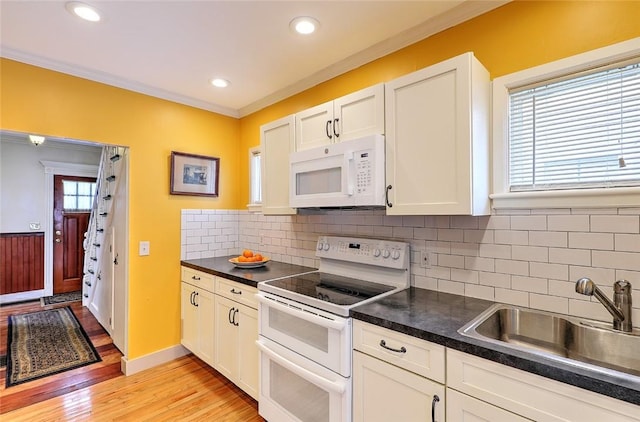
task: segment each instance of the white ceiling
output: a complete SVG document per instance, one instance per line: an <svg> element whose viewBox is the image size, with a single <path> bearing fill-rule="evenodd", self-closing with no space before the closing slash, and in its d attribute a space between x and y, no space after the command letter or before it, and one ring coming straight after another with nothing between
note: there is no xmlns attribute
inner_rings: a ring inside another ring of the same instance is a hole
<svg viewBox="0 0 640 422"><path fill-rule="evenodd" d="M505 0L476 1L464 0L393 1L119 1L89 0L84 2L99 8L104 20L96 24L82 21L67 12L63 1L0 0L0 56L236 117L243 116L456 24L504 4ZM314 16L322 25L315 35L304 37L290 32L289 23L295 16ZM225 89L214 88L207 83L212 76L231 80L231 86Z"/></svg>

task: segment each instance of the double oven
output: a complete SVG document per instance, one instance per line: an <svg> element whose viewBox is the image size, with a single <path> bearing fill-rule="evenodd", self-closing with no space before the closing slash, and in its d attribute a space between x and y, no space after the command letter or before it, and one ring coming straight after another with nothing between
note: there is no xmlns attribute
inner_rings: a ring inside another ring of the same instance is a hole
<svg viewBox="0 0 640 422"><path fill-rule="evenodd" d="M410 275L409 267L410 257L409 244L402 242L357 238L323 236L318 239L316 253L320 263L317 271L258 284L259 315L260 385L259 414L269 421L283 421L326 422L350 421L352 417L352 321L348 313L352 307L372 301L409 287Z"/></svg>

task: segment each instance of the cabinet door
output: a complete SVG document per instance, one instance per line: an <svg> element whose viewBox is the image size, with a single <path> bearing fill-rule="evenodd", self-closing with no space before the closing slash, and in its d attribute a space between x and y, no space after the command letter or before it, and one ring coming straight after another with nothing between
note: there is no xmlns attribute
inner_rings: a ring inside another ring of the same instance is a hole
<svg viewBox="0 0 640 422"><path fill-rule="evenodd" d="M294 116L292 115L261 126L261 139L262 171L261 175L262 185L262 214L267 215L280 215L295 214L296 210L289 207L289 187L290 183L289 172L289 153L295 150Z"/></svg>
<svg viewBox="0 0 640 422"><path fill-rule="evenodd" d="M223 297L215 295L215 327L214 331L215 335L215 341L214 368L226 377L233 381L238 360L238 331L233 323L234 315L236 322L238 318L235 313L238 308L238 304Z"/></svg>
<svg viewBox="0 0 640 422"><path fill-rule="evenodd" d="M326 145L334 141L333 126L333 102L331 101L300 112L295 115L295 139L296 151L299 151Z"/></svg>
<svg viewBox="0 0 640 422"><path fill-rule="evenodd" d="M198 288L195 300L197 312L198 324L197 341L198 339L198 356L208 364L213 366L214 362L214 331L215 329L214 294Z"/></svg>
<svg viewBox="0 0 640 422"><path fill-rule="evenodd" d="M435 404L435 422L444 422L445 390L443 385L434 382L420 376L354 350L353 359L353 410L354 422L374 422L401 421L405 422L418 421L423 422L432 421L432 406L437 395L438 400Z"/></svg>
<svg viewBox="0 0 640 422"><path fill-rule="evenodd" d="M336 142L341 142L346 140L355 139L374 134L384 134L385 128L384 103L384 84L379 84L339 98L334 101L334 123L336 132L338 136L333 140Z"/></svg>
<svg viewBox="0 0 640 422"><path fill-rule="evenodd" d="M190 284L182 282L181 285L181 344L191 352L196 353L198 347L197 344L198 331L197 324L197 309L192 302L195 294L196 288Z"/></svg>
<svg viewBox="0 0 640 422"><path fill-rule="evenodd" d="M259 351L256 342L258 338L258 311L243 305L239 305L239 312L237 317L238 343L237 349L238 357L238 371L236 379L236 384L243 390L258 401L259 371Z"/></svg>
<svg viewBox="0 0 640 422"><path fill-rule="evenodd" d="M446 414L448 420L459 422L525 422L530 420L504 410L492 405L451 389L447 387L446 406Z"/></svg>
<svg viewBox="0 0 640 422"><path fill-rule="evenodd" d="M488 185L489 181L488 158L488 101L489 83L488 74L474 58L471 52L388 82L385 87L386 137L386 176L389 198L392 207L387 206L387 214L394 215L483 215L489 213ZM478 202L472 202L474 193Z"/></svg>

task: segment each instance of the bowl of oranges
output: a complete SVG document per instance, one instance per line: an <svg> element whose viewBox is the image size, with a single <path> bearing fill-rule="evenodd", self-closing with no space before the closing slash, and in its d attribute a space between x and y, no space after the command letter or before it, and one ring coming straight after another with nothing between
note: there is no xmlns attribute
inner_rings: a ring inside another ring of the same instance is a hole
<svg viewBox="0 0 640 422"><path fill-rule="evenodd" d="M255 268L263 266L270 260L264 256L259 253L255 253L251 250L245 249L242 254L236 257L229 259L229 262L233 264L237 267L244 268Z"/></svg>

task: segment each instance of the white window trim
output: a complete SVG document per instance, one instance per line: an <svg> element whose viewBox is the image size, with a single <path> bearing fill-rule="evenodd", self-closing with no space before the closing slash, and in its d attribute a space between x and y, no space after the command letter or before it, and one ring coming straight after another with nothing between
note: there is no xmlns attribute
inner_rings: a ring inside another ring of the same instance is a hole
<svg viewBox="0 0 640 422"><path fill-rule="evenodd" d="M515 88L573 73L640 56L640 37L517 72L494 79L492 86L493 91L492 96L493 183L492 205L493 209L514 208L572 208L635 207L640 206L640 187L630 187L523 192L510 192L508 176L509 163L508 152L508 119L509 90Z"/></svg>
<svg viewBox="0 0 640 422"><path fill-rule="evenodd" d="M252 192L252 186L253 182L252 177L253 176L252 169L252 162L253 156L257 153L261 153L261 147L254 147L249 149L249 198L251 202L253 197ZM254 213L258 213L262 211L262 203L254 203L252 202L246 205L249 212Z"/></svg>

